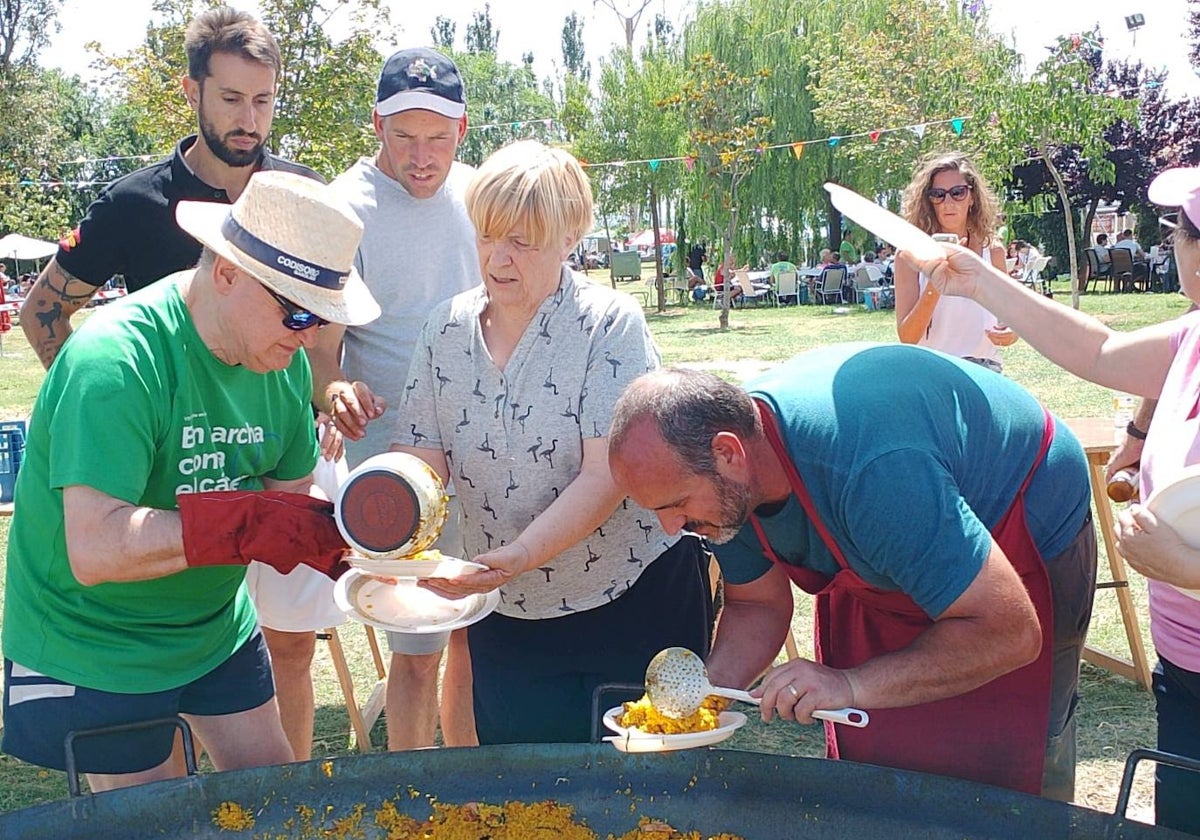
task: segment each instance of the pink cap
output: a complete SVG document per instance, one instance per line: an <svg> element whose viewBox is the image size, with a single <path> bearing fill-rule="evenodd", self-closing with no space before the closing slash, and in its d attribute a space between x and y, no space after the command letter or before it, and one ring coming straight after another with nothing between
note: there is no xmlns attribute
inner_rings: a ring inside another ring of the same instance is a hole
<svg viewBox="0 0 1200 840"><path fill-rule="evenodd" d="M1181 208L1196 227L1200 229L1200 167L1180 167L1167 170L1159 174L1150 184L1148 190L1148 197L1150 201L1161 206Z"/></svg>

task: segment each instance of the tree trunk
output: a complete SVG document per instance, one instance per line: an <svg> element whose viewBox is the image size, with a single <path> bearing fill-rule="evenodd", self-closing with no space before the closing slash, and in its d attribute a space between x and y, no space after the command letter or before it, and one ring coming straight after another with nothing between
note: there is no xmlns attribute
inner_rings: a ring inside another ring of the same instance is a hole
<svg viewBox="0 0 1200 840"><path fill-rule="evenodd" d="M1048 147L1044 143L1040 151L1050 173L1056 184L1063 206L1068 244L1072 307L1078 311L1080 304L1080 281L1076 245L1076 232L1075 221L1069 195L1064 181L1060 173L1054 164Z"/></svg>
<svg viewBox="0 0 1200 840"><path fill-rule="evenodd" d="M730 212L729 222L724 235L723 266L723 292L719 318L719 326L721 331L728 330L730 304L733 287L733 274L734 266L733 243L738 213L735 197ZM732 195L736 196L736 190Z"/></svg>
<svg viewBox="0 0 1200 840"><path fill-rule="evenodd" d="M665 302L659 219L658 197L655 185L651 183L649 189L650 213L651 223L654 234L654 258L655 274L656 308L661 315L665 310Z"/></svg>
<svg viewBox="0 0 1200 840"><path fill-rule="evenodd" d="M607 241L608 261L608 266L610 273L610 283L612 288L616 290L616 282L615 275L612 274L612 262L613 244L611 231L608 220L608 214L603 206L601 206L601 214L604 220L604 228Z"/></svg>

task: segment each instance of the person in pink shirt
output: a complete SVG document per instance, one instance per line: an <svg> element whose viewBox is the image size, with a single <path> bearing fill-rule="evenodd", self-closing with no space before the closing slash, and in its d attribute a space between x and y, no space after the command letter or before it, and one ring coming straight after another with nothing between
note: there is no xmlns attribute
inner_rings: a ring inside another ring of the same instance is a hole
<svg viewBox="0 0 1200 840"><path fill-rule="evenodd" d="M1172 321L1126 333L1114 331L1095 318L1057 304L1010 280L969 250L947 245L945 257L919 265L941 294L969 297L1000 317L1049 360L1085 379L1118 390L1160 400L1145 435L1140 474L1140 499L1149 500L1157 488L1167 486L1200 461L1200 311L1190 311ZM1148 578L1152 637L1160 659L1154 675L1159 749L1200 760L1200 602L1180 590L1200 588L1200 550L1185 543L1170 525L1158 519L1147 506L1135 504L1118 515L1117 532L1120 551L1131 565ZM1183 293L1196 304L1200 297L1200 168L1177 168L1162 172L1149 186L1148 197L1154 204L1179 209L1174 220L1163 218L1170 225ZM1156 824L1200 835L1200 775L1160 765L1156 777Z"/></svg>

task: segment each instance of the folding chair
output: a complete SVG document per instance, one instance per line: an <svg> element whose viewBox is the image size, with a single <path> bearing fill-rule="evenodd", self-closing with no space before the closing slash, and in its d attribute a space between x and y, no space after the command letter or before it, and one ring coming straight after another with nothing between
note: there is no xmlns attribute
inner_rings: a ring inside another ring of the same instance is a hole
<svg viewBox="0 0 1200 840"><path fill-rule="evenodd" d="M843 264L835 267L829 267L823 270L818 282L817 293L821 303L829 303L831 298L835 298L838 303L846 303L842 288L847 276L847 269Z"/></svg>
<svg viewBox="0 0 1200 840"><path fill-rule="evenodd" d="M742 291L741 297L743 301L753 302L756 306L763 300L770 301L772 293L770 288L755 288L746 270L740 269L736 269L734 272L735 281Z"/></svg>
<svg viewBox="0 0 1200 840"><path fill-rule="evenodd" d="M856 303L865 303L865 290L877 287L880 279L883 275L873 275L868 266L859 266L855 272L854 281L854 294Z"/></svg>
<svg viewBox="0 0 1200 840"><path fill-rule="evenodd" d="M329 642L329 653L344 697L353 735L353 741L361 753L369 753L371 749L370 731L383 710L386 699L386 683L387 671L373 627L363 624L377 674L377 679L368 697L366 704L360 707L356 701L353 679L346 661L344 651L337 628L330 627L318 633L318 638Z"/></svg>
<svg viewBox="0 0 1200 840"><path fill-rule="evenodd" d="M799 291L798 271L783 271L777 276L774 298L774 302L777 307L782 305L782 298L792 298L797 306L800 302Z"/></svg>
<svg viewBox="0 0 1200 840"><path fill-rule="evenodd" d="M1041 278L1042 273L1052 259L1048 256L1040 256L1026 265L1027 266L1021 282L1047 296L1051 296L1049 280Z"/></svg>

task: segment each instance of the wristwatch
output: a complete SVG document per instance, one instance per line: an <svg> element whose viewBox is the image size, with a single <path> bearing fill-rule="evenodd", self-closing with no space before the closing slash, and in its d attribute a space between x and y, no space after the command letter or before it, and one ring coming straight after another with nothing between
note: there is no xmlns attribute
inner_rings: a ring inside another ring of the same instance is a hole
<svg viewBox="0 0 1200 840"><path fill-rule="evenodd" d="M1127 435L1138 440L1145 440L1147 437L1147 433L1136 426L1132 420L1127 423L1126 430Z"/></svg>

